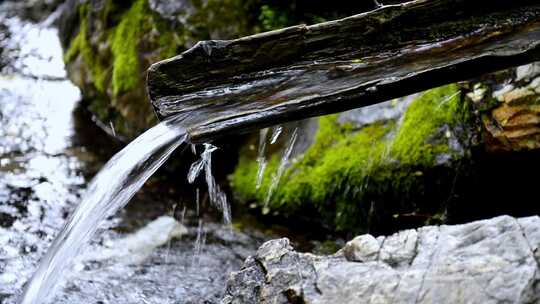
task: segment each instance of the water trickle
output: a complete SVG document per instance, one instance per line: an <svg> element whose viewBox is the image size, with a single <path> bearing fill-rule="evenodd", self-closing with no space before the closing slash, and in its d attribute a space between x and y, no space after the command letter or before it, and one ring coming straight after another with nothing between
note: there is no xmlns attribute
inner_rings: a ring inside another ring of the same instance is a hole
<svg viewBox="0 0 540 304"><path fill-rule="evenodd" d="M204 245L206 241L206 237L204 233L203 227L203 223L202 219L199 219L198 223L196 240L194 246L194 257L196 260L200 253L202 248Z"/></svg>
<svg viewBox="0 0 540 304"><path fill-rule="evenodd" d="M205 164L203 158L200 159L192 164L188 172L188 174L187 179L189 183L193 183L195 180L199 175L203 169Z"/></svg>
<svg viewBox="0 0 540 304"><path fill-rule="evenodd" d="M168 263L169 261L169 257L171 246L172 238L169 238L167 245L165 256L165 263ZM172 207L171 214L171 218L174 219L175 219L175 215L178 204L175 203ZM180 216L180 224L183 224L186 208L185 205Z"/></svg>
<svg viewBox="0 0 540 304"><path fill-rule="evenodd" d="M267 141L267 137L269 129L268 128L260 129L259 142L257 158L258 168L256 182L256 189L259 189L262 183L265 169L266 169L267 162L265 156L266 147Z"/></svg>
<svg viewBox="0 0 540 304"><path fill-rule="evenodd" d="M199 188L196 188L196 213L198 217L200 213L199 209L200 211L200 192Z"/></svg>
<svg viewBox="0 0 540 304"><path fill-rule="evenodd" d="M285 170L290 164L290 157L296 142L298 128L295 128L291 136L288 144L286 147L281 159L277 172L272 176L272 180L265 200L265 207L263 210L264 214L268 212L268 204L279 183L282 176Z"/></svg>
<svg viewBox="0 0 540 304"><path fill-rule="evenodd" d="M187 136L185 129L179 126L178 117L172 117L145 132L113 157L90 183L83 200L71 215L62 229L41 261L37 270L27 285L20 304L33 304L45 302L50 295L54 294L54 290L58 285L65 273L74 262L76 256L97 230L101 221L126 205L129 200L151 175L160 167L176 148L184 142Z"/></svg>
<svg viewBox="0 0 540 304"><path fill-rule="evenodd" d="M211 158L211 154L218 148L210 144L206 143L204 145L204 150L199 160L193 163L188 173L188 182L193 183L203 170L205 171L205 179L208 189L210 203L216 208L222 212L223 216L223 220L225 224L231 224L231 210L225 193L224 193L216 182L211 169L212 165Z"/></svg>
<svg viewBox="0 0 540 304"><path fill-rule="evenodd" d="M184 224L185 220L186 210L187 212L187 208L188 207L184 206L180 215L180 223L183 224Z"/></svg>
<svg viewBox="0 0 540 304"><path fill-rule="evenodd" d="M274 127L272 133L270 142L271 144L275 144L277 140L281 134L283 130L283 127L281 125L277 125L279 126Z"/></svg>
<svg viewBox="0 0 540 304"><path fill-rule="evenodd" d="M116 131L114 125L112 121L109 121L110 128L113 136L114 137L118 136L116 135Z"/></svg>

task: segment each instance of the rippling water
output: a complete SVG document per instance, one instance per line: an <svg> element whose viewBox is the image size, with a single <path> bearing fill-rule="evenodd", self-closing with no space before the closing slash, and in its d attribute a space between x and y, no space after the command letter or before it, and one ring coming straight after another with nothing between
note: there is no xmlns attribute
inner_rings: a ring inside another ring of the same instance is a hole
<svg viewBox="0 0 540 304"><path fill-rule="evenodd" d="M82 172L83 165L77 156L85 153L84 148L74 144L71 139L74 134L74 125L72 113L80 97L79 91L66 77L61 60L62 53L55 29L44 29L16 18L2 18L2 31L5 38L1 42L3 60L6 64L2 69L0 75L0 290L0 299L14 293L18 292L35 267L35 260L42 254L51 240L52 236L62 225L66 214L77 200L85 182Z"/></svg>

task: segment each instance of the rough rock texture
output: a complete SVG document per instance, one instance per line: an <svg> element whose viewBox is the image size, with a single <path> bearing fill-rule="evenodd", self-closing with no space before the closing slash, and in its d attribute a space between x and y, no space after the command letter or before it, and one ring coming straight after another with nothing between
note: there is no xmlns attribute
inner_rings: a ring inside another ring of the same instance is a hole
<svg viewBox="0 0 540 304"><path fill-rule="evenodd" d="M505 71L491 75L482 81L475 84L473 90L469 95L482 114L482 121L484 128L484 138L490 151L513 151L532 150L540 148L540 64L536 63L519 67L515 70Z"/></svg>
<svg viewBox="0 0 540 304"><path fill-rule="evenodd" d="M385 237L360 236L351 241L341 250L330 256L319 256L294 251L287 239L272 240L262 245L256 255L247 259L242 270L232 274L229 280L227 294L222 303L234 304L261 303L339 303L343 304L376 303L538 303L540 299L540 220L539 216L516 219L508 216L501 217L454 226L429 226L414 230L407 230Z"/></svg>
<svg viewBox="0 0 540 304"><path fill-rule="evenodd" d="M5 0L0 2L2 12L2 15L11 17L15 15L23 19L35 22L42 22L44 21L47 26L56 18L58 14L56 11L58 8L65 0Z"/></svg>

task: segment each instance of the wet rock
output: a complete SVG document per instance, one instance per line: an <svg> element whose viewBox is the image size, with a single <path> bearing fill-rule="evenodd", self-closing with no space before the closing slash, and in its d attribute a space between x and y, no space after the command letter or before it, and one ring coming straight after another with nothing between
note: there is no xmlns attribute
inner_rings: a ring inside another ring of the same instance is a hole
<svg viewBox="0 0 540 304"><path fill-rule="evenodd" d="M530 151L540 148L540 63L534 63L491 75L485 79L474 84L474 88L470 94L471 98L475 103L481 114L486 145L486 149L492 152Z"/></svg>
<svg viewBox="0 0 540 304"><path fill-rule="evenodd" d="M186 22L186 16L192 15L196 11L192 1L188 0L171 1L157 0L149 0L149 4L150 8L158 13L162 16L168 19L178 20L180 22Z"/></svg>
<svg viewBox="0 0 540 304"><path fill-rule="evenodd" d="M264 244L256 255L246 261L242 270L231 274L224 303L436 303L536 303L540 301L538 248L540 244L540 217L517 218L506 216L501 217L454 226L429 226L414 230L405 231L386 237L381 237L381 247L377 258L369 261L352 261L347 259L344 250L330 256L317 256L306 253L300 253L292 249L287 239L272 240Z"/></svg>

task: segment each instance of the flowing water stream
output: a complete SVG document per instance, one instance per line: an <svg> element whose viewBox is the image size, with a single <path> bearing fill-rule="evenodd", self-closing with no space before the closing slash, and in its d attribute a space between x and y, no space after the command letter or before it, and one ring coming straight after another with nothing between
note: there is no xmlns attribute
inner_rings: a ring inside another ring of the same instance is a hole
<svg viewBox="0 0 540 304"><path fill-rule="evenodd" d="M80 91L67 79L56 29L26 21L13 14L3 15L10 10L8 2L2 2L0 9L0 304L29 303L217 303L223 294L228 273L240 268L244 259L253 252L264 239L260 233L245 234L222 224L208 212L206 200L178 188L182 182L169 181L150 182L136 195L128 208L118 212L150 176L186 138L179 118L166 121L151 129L110 160L92 182L88 182L117 146L80 110ZM230 214L226 200L221 199L220 206ZM212 163L208 159L203 169L210 169ZM210 170L206 170L205 176L212 177ZM219 193L214 180L217 198Z"/></svg>
<svg viewBox="0 0 540 304"><path fill-rule="evenodd" d="M204 119L209 119L209 114L171 117L141 135L103 165L118 146L98 128L79 104L80 92L67 78L56 29L50 27L50 22L35 24L20 18L15 14L2 14L10 10L10 2L2 2L0 8L0 304L75 303L218 303L224 293L228 274L239 269L247 256L252 255L264 240L277 236L260 233L270 229L255 223L243 223L247 229L232 229L231 209L226 196L212 174L212 154L218 148L206 143L199 159L193 164L186 179L193 183L200 174L207 185L207 194L201 184L185 187L185 175L166 181L153 182L151 176L178 147L189 145L186 129ZM268 196L272 195L289 163L297 135L296 130L288 141L278 171L274 176ZM265 131L262 144L275 144L282 131L281 126ZM305 237L277 227L281 234L308 246ZM261 179L264 172L264 147L261 147ZM221 220L212 214L213 209L219 211ZM114 126L110 125L109 135L115 136ZM132 197L134 201L124 209Z"/></svg>
<svg viewBox="0 0 540 304"><path fill-rule="evenodd" d="M187 135L185 130L178 121L176 117L172 117L147 131L137 138L111 159L89 185L83 200L68 219L65 226L57 236L45 257L41 261L38 269L26 287L21 304L36 304L46 300L49 295L53 294L58 282L67 267L70 267L74 259L83 247L95 233L101 221L125 206L132 197L142 186L146 181L165 161L178 146L185 142Z"/></svg>

